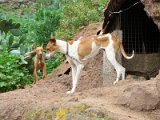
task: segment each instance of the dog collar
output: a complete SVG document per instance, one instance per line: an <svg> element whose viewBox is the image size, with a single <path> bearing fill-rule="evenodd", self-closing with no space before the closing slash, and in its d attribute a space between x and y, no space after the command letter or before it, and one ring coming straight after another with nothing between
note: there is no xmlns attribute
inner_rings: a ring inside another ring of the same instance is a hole
<svg viewBox="0 0 160 120"><path fill-rule="evenodd" d="M68 52L69 54L68 50L69 52L68 46L68 42L66 40L66 55L70 56L69 55Z"/></svg>
<svg viewBox="0 0 160 120"><path fill-rule="evenodd" d="M75 58L69 55L69 49L68 42L66 42L66 56L73 60L77 61L79 64L84 64Z"/></svg>

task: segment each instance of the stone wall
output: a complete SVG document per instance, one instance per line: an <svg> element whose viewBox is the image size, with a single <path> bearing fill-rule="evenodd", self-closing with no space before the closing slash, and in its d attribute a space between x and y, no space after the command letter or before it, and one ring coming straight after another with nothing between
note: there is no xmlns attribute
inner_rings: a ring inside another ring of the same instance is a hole
<svg viewBox="0 0 160 120"><path fill-rule="evenodd" d="M130 60L123 59L123 63L124 67L128 70L126 71L136 71L134 72L138 71L142 73L145 73L152 77L155 77L155 71L157 74L157 72L160 68L160 53L154 53L152 54L135 54L134 58Z"/></svg>

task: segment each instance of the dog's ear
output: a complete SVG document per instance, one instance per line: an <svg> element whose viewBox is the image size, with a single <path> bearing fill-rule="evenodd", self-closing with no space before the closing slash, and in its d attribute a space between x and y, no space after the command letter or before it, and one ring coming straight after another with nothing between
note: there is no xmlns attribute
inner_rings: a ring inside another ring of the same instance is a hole
<svg viewBox="0 0 160 120"><path fill-rule="evenodd" d="M32 48L36 50L37 47L35 43Z"/></svg>
<svg viewBox="0 0 160 120"><path fill-rule="evenodd" d="M54 38L53 35L50 39L50 43L51 42L55 44L56 42L55 36Z"/></svg>
<svg viewBox="0 0 160 120"><path fill-rule="evenodd" d="M43 47L43 42L41 45L42 49Z"/></svg>

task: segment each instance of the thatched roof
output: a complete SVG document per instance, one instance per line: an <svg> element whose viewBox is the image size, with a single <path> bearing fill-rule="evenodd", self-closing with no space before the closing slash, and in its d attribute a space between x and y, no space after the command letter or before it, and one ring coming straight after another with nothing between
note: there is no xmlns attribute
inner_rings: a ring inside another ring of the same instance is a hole
<svg viewBox="0 0 160 120"><path fill-rule="evenodd" d="M142 4L143 4L145 8L144 9L146 12L148 16L152 18L154 22L158 27L160 30L160 0L140 0ZM104 17L103 29L106 29L108 21L112 20L116 15L117 14L112 14L111 16L109 11L118 11L120 10L123 3L127 1L128 0L110 0L110 3L109 1L108 5L104 11L104 15L105 19Z"/></svg>

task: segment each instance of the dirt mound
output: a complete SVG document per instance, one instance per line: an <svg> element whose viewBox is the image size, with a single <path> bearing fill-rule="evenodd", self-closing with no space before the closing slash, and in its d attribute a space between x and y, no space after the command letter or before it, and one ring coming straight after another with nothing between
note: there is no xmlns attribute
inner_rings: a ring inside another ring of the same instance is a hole
<svg viewBox="0 0 160 120"><path fill-rule="evenodd" d="M158 98L160 98L159 94L157 90L157 85L156 87L157 80L153 80L151 81L147 81L143 84L134 84L129 86L124 90L122 95L119 99L117 103L126 107L130 107L128 108L140 111L146 111L155 110L158 106L159 108L160 103L160 99Z"/></svg>
<svg viewBox="0 0 160 120"><path fill-rule="evenodd" d="M101 30L102 26L102 22L97 23L89 24L88 26L84 26L80 28L79 32L76 33L74 37L74 40L76 40L80 37L86 37L92 35L96 35L99 30Z"/></svg>
<svg viewBox="0 0 160 120"><path fill-rule="evenodd" d="M160 96L160 71L159 69L159 74L157 75L155 79L157 79L157 85L156 83L157 87L157 88Z"/></svg>

